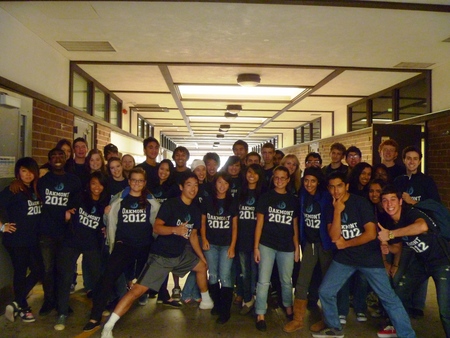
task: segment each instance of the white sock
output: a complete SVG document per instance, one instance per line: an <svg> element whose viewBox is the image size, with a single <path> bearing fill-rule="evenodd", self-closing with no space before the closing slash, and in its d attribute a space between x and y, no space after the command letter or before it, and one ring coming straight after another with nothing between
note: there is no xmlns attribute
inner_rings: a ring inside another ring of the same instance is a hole
<svg viewBox="0 0 450 338"><path fill-rule="evenodd" d="M110 331L112 331L116 322L120 319L120 316L113 312L107 322L104 326L104 329Z"/></svg>
<svg viewBox="0 0 450 338"><path fill-rule="evenodd" d="M211 299L208 291L204 292L201 292L201 297L203 301L207 301L208 300L212 301Z"/></svg>

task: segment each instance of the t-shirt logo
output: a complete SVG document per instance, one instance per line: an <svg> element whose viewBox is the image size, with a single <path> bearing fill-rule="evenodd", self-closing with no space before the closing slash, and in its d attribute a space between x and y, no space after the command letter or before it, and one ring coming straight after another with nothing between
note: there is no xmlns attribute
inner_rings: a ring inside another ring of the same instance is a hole
<svg viewBox="0 0 450 338"><path fill-rule="evenodd" d="M313 204L312 204L308 206L307 207L305 211L308 213L311 213L313 210Z"/></svg>
<svg viewBox="0 0 450 338"><path fill-rule="evenodd" d="M224 214L224 210L223 207L220 207L218 211L218 215L223 215Z"/></svg>
<svg viewBox="0 0 450 338"><path fill-rule="evenodd" d="M407 191L407 192L409 195L413 195L414 193L414 189L412 186L408 188Z"/></svg>
<svg viewBox="0 0 450 338"><path fill-rule="evenodd" d="M249 197L246 203L248 206L254 205L256 201L254 197Z"/></svg>
<svg viewBox="0 0 450 338"><path fill-rule="evenodd" d="M204 193L204 197L208 197L209 195L210 194L206 191L204 191L203 195Z"/></svg>
<svg viewBox="0 0 450 338"><path fill-rule="evenodd" d="M55 191L62 191L64 188L64 183L60 182L62 183L59 183L56 187L55 185L55 189L54 187Z"/></svg>
<svg viewBox="0 0 450 338"><path fill-rule="evenodd" d="M132 209L137 209L139 206L138 202L136 202L130 205L131 210Z"/></svg>
<svg viewBox="0 0 450 338"><path fill-rule="evenodd" d="M346 224L348 220L348 215L346 213L342 213L341 216L341 223Z"/></svg>
<svg viewBox="0 0 450 338"><path fill-rule="evenodd" d="M94 205L91 210L91 214L95 214L97 211L96 207Z"/></svg>
<svg viewBox="0 0 450 338"><path fill-rule="evenodd" d="M155 198L158 198L162 196L162 191L158 192L153 194Z"/></svg>
<svg viewBox="0 0 450 338"><path fill-rule="evenodd" d="M190 222L191 220L191 215L189 214L187 214L184 220L186 222Z"/></svg>
<svg viewBox="0 0 450 338"><path fill-rule="evenodd" d="M282 201L283 202L278 203L277 208L281 209L282 210L286 209L286 203Z"/></svg>

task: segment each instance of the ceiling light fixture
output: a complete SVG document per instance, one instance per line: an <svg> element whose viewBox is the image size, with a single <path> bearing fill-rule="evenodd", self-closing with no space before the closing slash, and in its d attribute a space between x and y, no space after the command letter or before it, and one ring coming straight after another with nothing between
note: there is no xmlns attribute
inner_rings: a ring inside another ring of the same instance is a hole
<svg viewBox="0 0 450 338"><path fill-rule="evenodd" d="M219 131L222 132L228 132L231 127L230 125L223 124L219 126Z"/></svg>
<svg viewBox="0 0 450 338"><path fill-rule="evenodd" d="M256 74L239 74L237 79L237 83L241 86L246 87L253 87L257 86L260 82L261 80L260 75Z"/></svg>
<svg viewBox="0 0 450 338"><path fill-rule="evenodd" d="M223 134L217 134L216 137L219 138L223 138L226 136Z"/></svg>

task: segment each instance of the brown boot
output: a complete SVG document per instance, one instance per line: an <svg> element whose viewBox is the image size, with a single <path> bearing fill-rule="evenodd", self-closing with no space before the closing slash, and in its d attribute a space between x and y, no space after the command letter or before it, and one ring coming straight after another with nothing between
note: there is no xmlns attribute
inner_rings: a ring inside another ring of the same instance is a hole
<svg viewBox="0 0 450 338"><path fill-rule="evenodd" d="M310 326L310 331L313 332L319 332L324 329L326 328L326 326L323 320L321 320Z"/></svg>
<svg viewBox="0 0 450 338"><path fill-rule="evenodd" d="M283 329L286 332L291 333L303 328L303 320L305 315L307 303L307 300L295 299L294 302L294 307L293 311L294 316L293 320L286 324Z"/></svg>

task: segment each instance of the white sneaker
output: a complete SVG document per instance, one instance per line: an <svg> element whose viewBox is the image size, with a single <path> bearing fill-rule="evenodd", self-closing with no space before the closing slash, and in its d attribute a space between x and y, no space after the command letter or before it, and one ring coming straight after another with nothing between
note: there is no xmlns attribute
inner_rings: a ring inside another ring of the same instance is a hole
<svg viewBox="0 0 450 338"><path fill-rule="evenodd" d="M101 333L101 338L114 338L113 335L113 334L112 330L108 329L107 329L104 327Z"/></svg>
<svg viewBox="0 0 450 338"><path fill-rule="evenodd" d="M214 304L211 298L207 299L202 299L202 301L200 303L199 308L202 309L206 310L211 309L214 307Z"/></svg>
<svg viewBox="0 0 450 338"><path fill-rule="evenodd" d="M345 325L346 323L346 316L342 315L339 316L340 324Z"/></svg>
<svg viewBox="0 0 450 338"><path fill-rule="evenodd" d="M367 318L365 314L363 313L357 313L356 316L357 321L360 322L366 322L367 320Z"/></svg>
<svg viewBox="0 0 450 338"><path fill-rule="evenodd" d="M12 303L6 306L5 312L5 316L9 321L14 322L19 310L18 304L16 302L12 302Z"/></svg>

